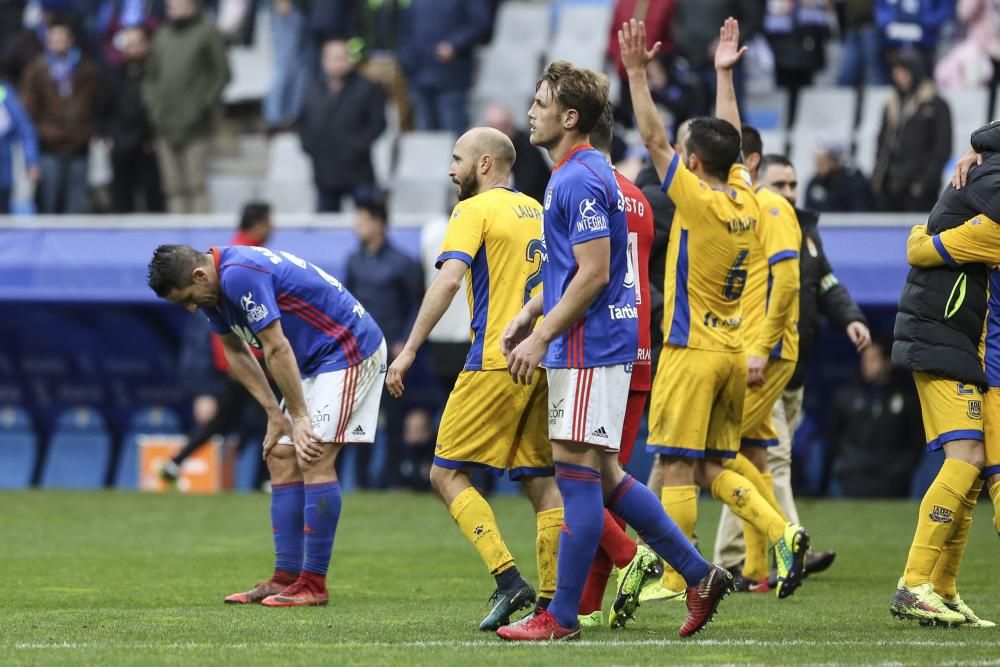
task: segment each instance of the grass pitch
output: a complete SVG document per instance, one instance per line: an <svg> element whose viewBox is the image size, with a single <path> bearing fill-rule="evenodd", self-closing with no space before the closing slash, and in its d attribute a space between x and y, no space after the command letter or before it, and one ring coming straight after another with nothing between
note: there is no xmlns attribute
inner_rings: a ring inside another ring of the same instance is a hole
<svg viewBox="0 0 1000 667"><path fill-rule="evenodd" d="M913 530L917 504L898 502L804 502L799 509L818 549L837 548L839 558L831 570L808 580L791 599L779 601L771 595L733 595L724 603L715 622L695 640L680 640L676 633L685 613L682 603L645 604L627 629L587 631L582 642L556 645L508 645L476 629L494 585L472 547L464 541L441 504L427 495L347 495L330 574L331 602L327 608L273 609L222 605L223 595L248 588L272 571L267 497L260 495L204 496L33 492L0 494L0 565L8 588L0 599L0 665L149 665L153 664L314 665L318 663L377 665L486 665L775 664L999 664L1000 630L936 629L891 620L888 608ZM978 510L960 584L963 597L985 618L1000 620L995 563L998 546L988 503ZM492 499L506 538L524 573L534 578L534 520L526 500L514 496ZM702 548L710 551L720 505L709 500L699 507Z"/></svg>

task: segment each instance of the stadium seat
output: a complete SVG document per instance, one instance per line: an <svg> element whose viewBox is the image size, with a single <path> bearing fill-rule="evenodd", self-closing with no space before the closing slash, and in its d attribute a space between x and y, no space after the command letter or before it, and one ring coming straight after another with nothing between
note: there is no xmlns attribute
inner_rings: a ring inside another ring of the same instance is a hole
<svg viewBox="0 0 1000 667"><path fill-rule="evenodd" d="M132 415L127 434L122 439L122 446L118 459L115 472L114 487L122 489L134 489L138 487L138 471L139 465L138 440L139 436L154 434L178 434L182 432L180 419L174 411L161 405L140 410Z"/></svg>
<svg viewBox="0 0 1000 667"><path fill-rule="evenodd" d="M877 150L878 134L880 130L885 107L892 93L892 86L868 86L863 89L860 124L857 129L854 165L870 178L875 166Z"/></svg>
<svg viewBox="0 0 1000 667"><path fill-rule="evenodd" d="M375 175L376 183L383 184L391 183L393 162L397 139L399 135L398 132L393 130L391 126L379 136L373 144L371 149L373 167Z"/></svg>
<svg viewBox="0 0 1000 667"><path fill-rule="evenodd" d="M94 489L104 485L111 453L111 444L104 420L94 409L78 407L66 411L58 417L55 430L50 440L42 473L41 486L45 488Z"/></svg>
<svg viewBox="0 0 1000 667"><path fill-rule="evenodd" d="M269 145L269 154L267 176L267 181L278 181L283 182L301 180L312 181L313 176L312 165L310 159L303 149L298 135L291 133L281 133L272 138Z"/></svg>
<svg viewBox="0 0 1000 667"><path fill-rule="evenodd" d="M390 193L388 208L390 216L401 214L424 214L428 216L439 216L445 213L449 202L449 191L453 186L447 181L434 182L430 181L398 180Z"/></svg>
<svg viewBox="0 0 1000 667"><path fill-rule="evenodd" d="M275 212L282 214L313 214L316 210L316 190L310 174L306 179L273 181L265 181L260 184L259 196L271 204Z"/></svg>
<svg viewBox="0 0 1000 667"><path fill-rule="evenodd" d="M523 51L532 53L537 57L543 52L549 40L551 29L551 13L549 7L542 3L509 1L501 5L498 11L494 36L493 45L506 47L510 51Z"/></svg>
<svg viewBox="0 0 1000 667"><path fill-rule="evenodd" d="M254 41L253 46L233 46L228 49L231 76L230 81L223 93L225 103L236 103L261 100L266 96L272 79L274 58L269 13L261 10L255 18Z"/></svg>
<svg viewBox="0 0 1000 667"><path fill-rule="evenodd" d="M853 88L808 88L803 90L800 96L794 125L792 131L792 148L791 159L796 168L799 182L803 185L798 189L802 198L815 170L815 149L824 142L831 141L841 142L845 147L850 147L854 125L856 93Z"/></svg>
<svg viewBox="0 0 1000 667"><path fill-rule="evenodd" d="M37 437L33 429L30 417L22 407L4 406L0 408L0 489L22 489L30 485L37 455Z"/></svg>
<svg viewBox="0 0 1000 667"><path fill-rule="evenodd" d="M221 213L229 213L240 209L246 201L254 197L255 193L253 182L245 177L233 175L211 174L208 180L209 197L213 211Z"/></svg>
<svg viewBox="0 0 1000 667"><path fill-rule="evenodd" d="M952 157L957 157L970 147L970 138L973 131L987 122L988 91L984 86L974 88L944 89L939 93L947 102L950 108L952 116Z"/></svg>
<svg viewBox="0 0 1000 667"><path fill-rule="evenodd" d="M401 134L398 147L398 158L394 178L399 181L440 182L449 182L447 175L451 156L456 137L449 132L432 132L419 131Z"/></svg>

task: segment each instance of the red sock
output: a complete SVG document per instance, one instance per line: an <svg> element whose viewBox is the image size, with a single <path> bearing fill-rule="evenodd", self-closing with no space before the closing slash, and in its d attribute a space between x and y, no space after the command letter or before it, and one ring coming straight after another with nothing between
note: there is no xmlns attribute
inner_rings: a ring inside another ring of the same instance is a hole
<svg viewBox="0 0 1000 667"><path fill-rule="evenodd" d="M610 558L614 565L621 569L625 568L635 557L637 550L637 544L624 532L625 521L606 509L604 515L604 522L600 542L600 547Z"/></svg>
<svg viewBox="0 0 1000 667"><path fill-rule="evenodd" d="M578 611L579 615L588 615L595 611L601 610L605 592L613 565L612 560L602 548L598 548L595 558L590 568Z"/></svg>
<svg viewBox="0 0 1000 667"><path fill-rule="evenodd" d="M272 576L271 581L279 584L290 585L298 578L299 574L276 568Z"/></svg>
<svg viewBox="0 0 1000 667"><path fill-rule="evenodd" d="M326 592L326 575L304 571L299 574L299 578L306 583L310 589L316 592Z"/></svg>

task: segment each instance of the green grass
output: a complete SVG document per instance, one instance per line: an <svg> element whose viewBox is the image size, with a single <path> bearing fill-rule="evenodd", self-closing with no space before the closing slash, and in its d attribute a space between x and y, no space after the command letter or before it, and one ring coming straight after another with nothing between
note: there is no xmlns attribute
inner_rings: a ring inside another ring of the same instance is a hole
<svg viewBox="0 0 1000 667"><path fill-rule="evenodd" d="M347 496L331 569L331 603L327 608L281 609L223 606L222 597L269 576L271 564L267 498L258 494L207 497L105 493L0 493L0 563L7 588L0 600L0 665L97 664L365 664L501 665L556 664L788 664L959 663L998 664L1000 630L930 629L890 619L888 607L912 533L916 504L843 502L803 503L800 509L818 548L837 548L838 559L832 570L811 579L791 598L780 602L772 596L731 596L715 622L695 640L680 640L675 633L684 616L682 603L643 605L636 621L623 631L587 631L583 642L567 645L508 645L475 630L493 586L474 550L458 533L444 508L431 497L401 494ZM979 508L961 580L963 596L986 618L1000 618L996 581L996 540L989 506ZM534 520L524 499L504 497L493 502L503 531L524 572L534 577ZM709 550L719 506L708 501L701 506L699 532Z"/></svg>

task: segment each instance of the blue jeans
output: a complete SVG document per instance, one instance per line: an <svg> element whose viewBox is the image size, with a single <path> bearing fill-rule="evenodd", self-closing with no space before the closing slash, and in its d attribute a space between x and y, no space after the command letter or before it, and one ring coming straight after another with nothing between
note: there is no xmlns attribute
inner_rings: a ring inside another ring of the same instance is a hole
<svg viewBox="0 0 1000 667"><path fill-rule="evenodd" d="M342 211L342 198L349 195L356 205L375 201L378 194L374 183L359 183L352 187L338 188L324 188L317 186L317 213L333 213Z"/></svg>
<svg viewBox="0 0 1000 667"><path fill-rule="evenodd" d="M413 85L410 89L410 95L413 106L416 128L420 130L440 130L449 131L458 136L464 133L468 128L468 114L467 110L468 98L467 90L443 90Z"/></svg>
<svg viewBox="0 0 1000 667"><path fill-rule="evenodd" d="M88 155L62 155L42 153L39 160L41 171L40 196L40 214L55 214L59 213L76 214L83 213L86 209L88 185Z"/></svg>
<svg viewBox="0 0 1000 667"><path fill-rule="evenodd" d="M312 70L306 58L307 42L305 35L304 17L300 12L293 10L285 15L270 11L274 56L273 81L264 102L264 119L269 126L282 126L291 124L298 118L305 89Z"/></svg>
<svg viewBox="0 0 1000 667"><path fill-rule="evenodd" d="M847 31L844 36L843 57L837 83L840 86L860 86L863 82L869 85L887 85L889 81L883 47L877 29L873 26L866 26L862 28Z"/></svg>

